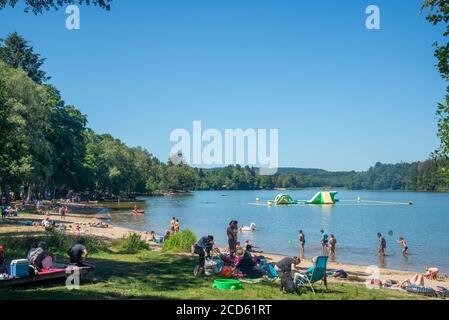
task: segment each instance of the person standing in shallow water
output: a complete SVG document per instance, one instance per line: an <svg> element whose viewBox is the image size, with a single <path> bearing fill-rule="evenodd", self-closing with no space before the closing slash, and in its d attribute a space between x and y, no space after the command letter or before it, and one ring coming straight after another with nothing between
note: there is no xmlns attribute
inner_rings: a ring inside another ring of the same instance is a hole
<svg viewBox="0 0 449 320"><path fill-rule="evenodd" d="M327 255L328 253L328 234L323 231L325 230L322 230L320 231L321 235L321 240L320 240L322 247L322 253L323 255Z"/></svg>
<svg viewBox="0 0 449 320"><path fill-rule="evenodd" d="M382 235L380 232L377 234L379 241L378 252L379 256L384 257L385 255L386 244L386 240Z"/></svg>
<svg viewBox="0 0 449 320"><path fill-rule="evenodd" d="M407 241L406 241L404 237L400 237L398 243L402 245L402 253L403 255L407 255L408 247Z"/></svg>
<svg viewBox="0 0 449 320"><path fill-rule="evenodd" d="M177 218L173 217L170 223L170 230L171 232L175 232L175 227L176 219Z"/></svg>
<svg viewBox="0 0 449 320"><path fill-rule="evenodd" d="M301 247L300 252L301 250L300 255L303 259L305 255L305 236L302 229L301 231L300 229L299 234L300 249Z"/></svg>
<svg viewBox="0 0 449 320"><path fill-rule="evenodd" d="M329 240L329 247L330 255L331 257L335 257L335 253L337 240L333 234L331 234Z"/></svg>

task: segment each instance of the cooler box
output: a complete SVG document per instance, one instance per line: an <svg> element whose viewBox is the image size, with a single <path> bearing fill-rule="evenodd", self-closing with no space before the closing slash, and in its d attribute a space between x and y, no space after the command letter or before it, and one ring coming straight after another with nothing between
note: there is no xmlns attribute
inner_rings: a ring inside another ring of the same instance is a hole
<svg viewBox="0 0 449 320"><path fill-rule="evenodd" d="M29 263L27 259L21 259L19 260L15 260L11 261L10 268L10 275L17 278L23 277L27 277L29 274Z"/></svg>

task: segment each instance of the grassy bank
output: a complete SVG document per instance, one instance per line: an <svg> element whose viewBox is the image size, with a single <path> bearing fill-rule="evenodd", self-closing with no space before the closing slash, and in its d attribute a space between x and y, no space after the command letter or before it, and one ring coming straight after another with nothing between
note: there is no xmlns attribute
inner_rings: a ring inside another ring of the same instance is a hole
<svg viewBox="0 0 449 320"><path fill-rule="evenodd" d="M303 294L299 296L284 294L280 291L277 285L271 283L245 284L244 290L228 292L212 289L213 278L197 278L193 276L192 271L194 266L197 261L195 257L183 255L144 250L130 254L118 253L115 246L102 246L91 240L95 249L89 260L97 265L95 271L84 279L80 290L72 291L67 290L62 282L43 286L24 287L11 289L0 289L0 299L97 299L242 299L260 299L264 300L277 299L335 299L339 300L358 299L418 299L423 297L387 290L370 290L361 285L341 283L330 283L328 291L324 291L324 287L317 285L318 291L316 295L307 290L303 290ZM55 246L62 245L57 250L59 261L63 261L65 248L72 239L61 240L53 239L51 243ZM25 238L15 243L17 249L28 244ZM18 250L14 250L14 255L18 254Z"/></svg>

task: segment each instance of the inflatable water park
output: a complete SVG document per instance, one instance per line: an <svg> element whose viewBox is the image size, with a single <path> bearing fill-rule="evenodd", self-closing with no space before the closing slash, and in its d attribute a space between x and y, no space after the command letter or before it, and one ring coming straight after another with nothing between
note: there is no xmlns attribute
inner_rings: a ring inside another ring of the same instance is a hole
<svg viewBox="0 0 449 320"><path fill-rule="evenodd" d="M317 205L332 205L339 201L335 197L338 192L332 191L321 191L323 192L318 192L309 200L294 200L290 195L286 194L278 194L274 200L270 200L266 203L269 206L277 205L275 206L288 205L306 204Z"/></svg>
<svg viewBox="0 0 449 320"><path fill-rule="evenodd" d="M335 191L320 191L315 194L311 199L307 200L296 200L288 194L278 194L274 200L270 200L266 201L266 206L280 206L303 205L334 205L341 202L341 201L335 197L339 193ZM359 197L355 200L344 200L346 206L349 201L357 205L413 205L413 201L405 202L391 202L383 201L363 200ZM265 205L260 198L256 198L256 203L251 203L249 204L261 205Z"/></svg>

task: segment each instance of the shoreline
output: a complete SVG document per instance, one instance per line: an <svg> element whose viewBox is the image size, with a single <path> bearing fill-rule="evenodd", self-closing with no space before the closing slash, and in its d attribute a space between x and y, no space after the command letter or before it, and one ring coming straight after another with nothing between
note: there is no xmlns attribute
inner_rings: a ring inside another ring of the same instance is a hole
<svg viewBox="0 0 449 320"><path fill-rule="evenodd" d="M94 223L104 222L103 219L99 219L97 214L68 213L64 220L58 213L51 213L47 216L58 223L62 223L68 225L73 225L80 224L81 228L81 232L66 232L69 234L94 237L109 241L116 241L131 233L139 234L146 239L148 238L148 233L118 226L112 223L107 222L109 228L97 228L88 225ZM36 214L22 213L18 217L8 218L6 223L0 223L0 236L9 233L18 233L23 234L43 231L43 227L39 226L29 226L25 225L26 220L36 222L43 220L46 216L42 214ZM343 269L348 273L348 279L336 279L329 277L329 281L345 282L363 285L371 274L368 266L359 265L347 263L334 262L328 261L328 271ZM379 279L383 282L390 280L402 281L410 278L414 276L416 272L405 271L385 268L379 268ZM425 280L425 285L435 288L439 286L449 287L449 276L440 274L441 280ZM276 262L285 257L286 255L266 253L261 253L272 262ZM302 259L298 269L306 269L312 265L311 259ZM161 246L150 244L151 249L156 249Z"/></svg>

